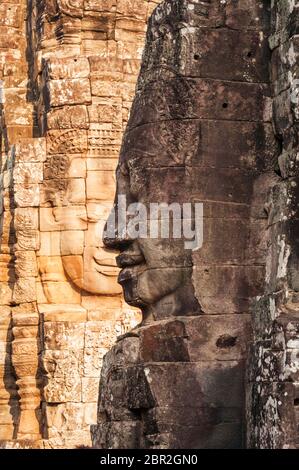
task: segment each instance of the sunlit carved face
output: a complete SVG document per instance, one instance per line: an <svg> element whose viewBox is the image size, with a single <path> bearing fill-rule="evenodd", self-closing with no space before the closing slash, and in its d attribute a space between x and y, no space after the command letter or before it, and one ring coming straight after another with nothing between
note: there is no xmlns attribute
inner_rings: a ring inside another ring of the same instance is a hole
<svg viewBox="0 0 299 470"><path fill-rule="evenodd" d="M76 287L93 294L109 295L121 293L121 288L117 282L119 270L116 265L115 254L105 248L101 239L105 217L112 204L107 201L114 185L113 170L104 172L94 171L87 173L87 178L80 180L86 185L86 189L78 187L78 180L74 185L72 180L68 180L67 190L63 192L63 198L59 198L61 206L52 208L55 221L60 231L60 251L64 270L67 277Z"/></svg>
<svg viewBox="0 0 299 470"><path fill-rule="evenodd" d="M124 139L117 171L116 207L119 195L126 195L127 204L141 201L148 209L150 203L190 202L192 179L192 160L197 151L199 134L197 122L178 121L150 122L148 101L140 98L133 105L130 123ZM125 299L130 305L141 307L145 319L156 319L174 315L193 315L200 312L199 304L195 298L191 279L192 275L192 262L190 250L186 250L183 239L144 238L132 239L128 237L122 238L119 234L114 238L105 237L105 246L120 250L117 261L121 271L118 279L123 288ZM141 115L147 121L140 126L135 124ZM155 93L153 88L151 102L155 104Z"/></svg>

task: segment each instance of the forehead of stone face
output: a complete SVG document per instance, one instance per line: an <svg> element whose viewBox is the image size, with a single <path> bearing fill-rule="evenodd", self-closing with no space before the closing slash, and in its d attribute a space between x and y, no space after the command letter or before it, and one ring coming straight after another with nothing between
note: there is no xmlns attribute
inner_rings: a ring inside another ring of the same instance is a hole
<svg viewBox="0 0 299 470"><path fill-rule="evenodd" d="M133 160L137 160L145 167L155 167L155 168L188 166L196 165L200 140L200 124L198 120L159 120L145 124L135 128L128 129L124 137L120 157L120 161L130 165Z"/></svg>
<svg viewBox="0 0 299 470"><path fill-rule="evenodd" d="M223 42L213 36L218 26L235 25L237 30L229 33L238 35L238 29L252 31L253 45L266 16L263 5L255 0L233 1L235 8L238 12L247 11L247 15L235 15L231 2L197 2L190 0L164 1L157 9L150 20L146 47L136 93L121 151L120 163L129 174L130 190L138 200L176 201L181 202L190 201L190 197L241 203L248 201L251 175L251 170L255 171L255 163L248 148L239 141L239 135L256 133L258 124L250 125L241 130L236 126L226 126L222 123L231 121L257 123L263 120L262 111L266 102L266 92L263 84L255 83L254 77L250 76L249 82L240 83L238 76L224 78L217 54L218 49L231 54L230 47L220 46L238 38L229 37ZM197 65L196 73L188 74L190 61L195 59L195 51L204 52L200 38L208 36L220 47L211 50L206 46L206 62L215 67L204 71L202 56L196 56ZM240 68L234 65L225 69L228 74L236 73ZM243 58L243 42L238 55ZM256 15L253 22L251 6Z"/></svg>
<svg viewBox="0 0 299 470"><path fill-rule="evenodd" d="M120 158L120 165L124 170L121 175L127 174L130 192L138 201L149 202L181 202L189 198L190 170L197 163L200 140L200 126L198 121L170 120L162 120L142 125L136 128L128 129L124 137Z"/></svg>
<svg viewBox="0 0 299 470"><path fill-rule="evenodd" d="M196 0L165 0L156 8L150 20L148 32L148 38L152 39L156 39L177 25L181 27L187 25L190 27L209 27L211 28L228 26L235 29L264 30L269 28L269 23L271 8L271 2L258 0L204 0L200 1Z"/></svg>

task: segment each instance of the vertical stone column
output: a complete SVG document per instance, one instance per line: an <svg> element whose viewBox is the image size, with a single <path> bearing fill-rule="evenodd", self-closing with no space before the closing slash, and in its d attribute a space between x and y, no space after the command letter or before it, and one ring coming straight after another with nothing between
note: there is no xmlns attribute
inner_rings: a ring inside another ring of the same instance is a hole
<svg viewBox="0 0 299 470"><path fill-rule="evenodd" d="M12 345L12 362L16 373L18 392L20 399L20 418L17 435L17 440L31 440L31 446L39 446L38 440L42 438L41 399L42 373L40 369L40 356L39 315L37 307L37 301L36 284L38 275L36 253L39 248L39 242L38 207L40 202L39 185L42 180L42 174L43 162L46 157L46 149L44 139L24 139L13 147L14 166L13 173L13 189L16 208L14 222L16 240L15 249L15 282L13 292L12 326L14 339Z"/></svg>
<svg viewBox="0 0 299 470"><path fill-rule="evenodd" d="M299 360L299 331L298 314L299 310L298 255L298 126L299 113L298 96L299 84L297 76L299 55L297 29L299 18L299 8L296 2L276 0L271 3L271 29L270 45L272 52L271 69L273 100L273 125L281 146L281 151L276 163L277 182L269 188L268 198L265 202L265 207L268 217L268 227L266 233L268 240L267 262L264 294L257 298L253 311L254 341L249 361L249 379L247 412L248 428L248 446L256 448L298 448Z"/></svg>

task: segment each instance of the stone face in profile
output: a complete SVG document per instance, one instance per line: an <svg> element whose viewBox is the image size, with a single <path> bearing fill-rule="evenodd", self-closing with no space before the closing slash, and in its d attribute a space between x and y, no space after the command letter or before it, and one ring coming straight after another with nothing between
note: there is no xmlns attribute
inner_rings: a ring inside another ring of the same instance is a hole
<svg viewBox="0 0 299 470"><path fill-rule="evenodd" d="M143 203L147 209L151 203L203 203L203 246L198 251L186 250L182 239L141 238L134 239L118 235L104 238L106 246L119 249L118 264L122 269L119 276L126 299L130 304L140 306L143 312L143 322L125 337L120 339L104 359L98 409L98 426L93 428L93 445L102 448L130 447L159 448L239 448L243 446L245 397L244 386L245 361L250 340L249 300L262 291L267 239L265 232L267 224L262 196L274 181L273 164L279 150L271 125L267 35L270 27L270 7L255 0L231 2L179 0L165 0L155 11L150 19L143 61L128 125L123 140L117 172L117 196L125 195L128 203Z"/></svg>
<svg viewBox="0 0 299 470"><path fill-rule="evenodd" d="M220 237L211 247L210 232L220 232L218 227L235 213L234 219L226 230L226 236L233 236L235 220L240 219L240 238L246 237L247 228L242 225L242 218L249 214L246 204L250 199L254 180L259 176L259 172L271 166L271 150L263 161L259 161L259 150L254 154L255 143L252 134L268 134L271 147L276 153L276 144L271 129L271 124L264 121L264 110L269 104L268 76L264 63L269 54L266 41L260 41L256 27L239 42L240 32L223 29L222 35L227 47L221 49L221 64L217 45L221 38L217 30L217 26L225 26L225 6L214 2L201 6L192 3L176 2L163 2L150 21L142 67L128 125L123 140L117 173L116 211L118 196L125 195L128 202L143 203L148 209L151 203L181 204L202 201L208 218L204 220L204 253L208 252L208 264L218 262L211 259L211 251L222 244ZM117 237L105 239L106 246L122 250L117 262L122 269L119 280L123 287L127 302L142 308L145 319L161 319L174 315L196 315L202 313L203 307L201 299L205 292L193 290L197 282L197 275L192 275L195 267L202 265L200 251L194 253L185 249L182 239L133 239ZM233 144L240 132L248 134L249 142L239 137L237 151ZM233 55L235 62L228 71L225 65ZM229 264L234 261L228 252L223 264ZM244 56L249 47L255 62ZM266 14L263 9L263 20L266 28Z"/></svg>
<svg viewBox="0 0 299 470"><path fill-rule="evenodd" d="M125 197L127 202L135 201L144 205L150 215L150 203L163 203L167 204L189 202L188 191L191 183L190 162L195 159L199 144L199 126L195 123L186 124L169 122L163 123L158 122L148 127L130 132L130 126L125 136L117 172L117 187L116 202L119 197ZM174 238L171 226L169 238L161 238L161 233L156 239L151 237L132 239L128 236L124 237L118 236L114 239L108 237L104 240L107 247L121 250L117 260L118 266L122 268L118 280L123 287L126 301L131 305L141 307L146 320L156 320L177 315L198 315L202 309L195 297L191 279L192 273L192 265L191 250L186 250L183 238ZM150 220L147 220L147 232L150 236ZM158 212L157 216L160 222L164 215ZM184 215L180 212L179 219Z"/></svg>

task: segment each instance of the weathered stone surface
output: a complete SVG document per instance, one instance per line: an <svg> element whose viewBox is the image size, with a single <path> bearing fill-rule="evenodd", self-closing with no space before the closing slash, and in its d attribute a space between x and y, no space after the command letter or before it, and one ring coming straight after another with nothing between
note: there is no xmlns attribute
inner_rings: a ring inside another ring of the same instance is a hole
<svg viewBox="0 0 299 470"><path fill-rule="evenodd" d="M144 356L138 354L139 348L145 340L144 333L141 329L140 344L137 337L129 337L123 340L107 355L102 374L108 382L102 384L103 388L100 397L98 418L100 423L103 419L103 425L94 430L94 440L102 447L118 442L117 437L123 442L127 431L127 422L131 427L139 429L141 425L137 410L143 409L143 432L138 434L133 441L137 447L165 447L186 448L191 444L193 448L204 447L238 447L242 444L240 437L241 402L239 392L242 385L242 366L235 361L229 361L225 363L211 361L181 364L187 359L178 356L174 357L174 362L169 363L166 356L157 363L148 363ZM227 422L222 427L219 434L219 425L225 415ZM234 379L234 386L228 385L230 373ZM165 340L172 343L168 333L165 329ZM125 447L130 449L133 443L129 439ZM103 412L108 413L108 422L105 423ZM116 434L111 436L111 429L115 429ZM180 349L177 343L176 350L178 355ZM191 406L185 402L186 395ZM157 330L158 325L150 327ZM162 349L160 345L156 344L157 348ZM225 434L225 429L231 429ZM123 424L122 431L119 424Z"/></svg>
<svg viewBox="0 0 299 470"><path fill-rule="evenodd" d="M86 106L80 105L77 105L69 107L64 105L63 109L51 109L47 115L47 123L48 129L72 129L76 128L83 129L88 129L89 124Z"/></svg>
<svg viewBox="0 0 299 470"><path fill-rule="evenodd" d="M72 79L81 78L89 78L89 62L87 58L83 56L79 57L64 58L53 60L50 59L47 65L48 80L52 80Z"/></svg>
<svg viewBox="0 0 299 470"><path fill-rule="evenodd" d="M298 108L296 87L298 8L290 1L229 0L225 1L163 0L150 19L145 52L133 106L130 114L142 52L147 19L159 0L91 0L30 2L7 0L0 5L1 159L0 350L0 447L51 448L91 446L90 425L95 447L122 448L236 448L244 446L244 363L249 360L248 433L250 447L298 447L298 315L297 196L298 176L296 157ZM204 244L201 250L187 253L180 240L139 240L128 249L130 240L100 240L112 204L119 151L120 159L117 172L118 192L137 202L204 202ZM126 269L119 277L129 303L143 309L142 324L132 331L141 315L121 299L115 255L122 248L117 264ZM248 356L251 328L248 313L254 313L252 353ZM98 415L96 409L100 373L102 377ZM118 335L124 335L108 353Z"/></svg>
<svg viewBox="0 0 299 470"><path fill-rule="evenodd" d="M30 164L41 162L44 162L46 159L46 141L42 138L38 138L34 139L30 139L26 140L27 141L22 140L22 144L16 144L15 149L14 147L15 157L17 162L26 162ZM34 166L38 169L40 167ZM27 143L24 146L23 143ZM15 172L14 175L15 177Z"/></svg>
<svg viewBox="0 0 299 470"><path fill-rule="evenodd" d="M91 101L91 97L89 88L90 84L89 80L86 78L72 78L74 79L56 80L52 79L49 83L48 87L49 99L49 106L54 107L66 105L72 105L84 103L89 104Z"/></svg>
<svg viewBox="0 0 299 470"><path fill-rule="evenodd" d="M210 360L220 360L226 358L226 360L238 360L246 357L247 343L250 336L250 319L245 315L240 317L235 315L218 316L209 318L206 316L192 319L176 320L146 327L140 330L141 344L141 359L145 362L196 362L200 356L201 361Z"/></svg>
<svg viewBox="0 0 299 470"><path fill-rule="evenodd" d="M294 80L298 57L294 52L295 31L293 20L298 21L298 9L290 2L276 2L271 5L272 26L270 44L273 51L271 62L271 72L273 79L273 125L281 145L276 167L280 176L279 180L272 184L265 201L265 207L268 219L268 228L266 232L267 244L267 257L264 295L258 298L253 307L253 320L254 338L248 364L247 416L248 432L248 446L255 448L298 448L298 335L297 311L298 307L298 263L297 258L298 224L297 211L298 201L297 182L294 178L297 172L294 156L297 151L298 143L295 132L297 117L297 92Z"/></svg>
<svg viewBox="0 0 299 470"><path fill-rule="evenodd" d="M269 237L263 197L273 183L280 147L273 131L268 67L270 58L268 39L270 27L270 7L254 1L242 2L203 2L164 0L154 12L149 22L146 45L134 100L123 140L117 171L117 195L124 194L131 200L144 203L147 208L152 201L180 204L195 201L203 203L203 247L190 254L181 243L169 235L168 240L116 235L104 239L106 246L122 251L117 260L121 270L119 280L123 287L125 298L129 303L142 309L143 320L140 326L120 339L103 359L98 412L98 426L92 428L94 446L101 448L127 447L158 448L236 448L244 446L242 412L245 407L245 367L251 335L250 306L254 297L263 293ZM118 82L125 70L115 63L116 72L110 96L119 95ZM91 93L98 96L108 95L107 87L96 84ZM91 61L91 74L99 74L96 61ZM101 149L101 141L93 139L93 146ZM133 439L124 441L130 431Z"/></svg>

